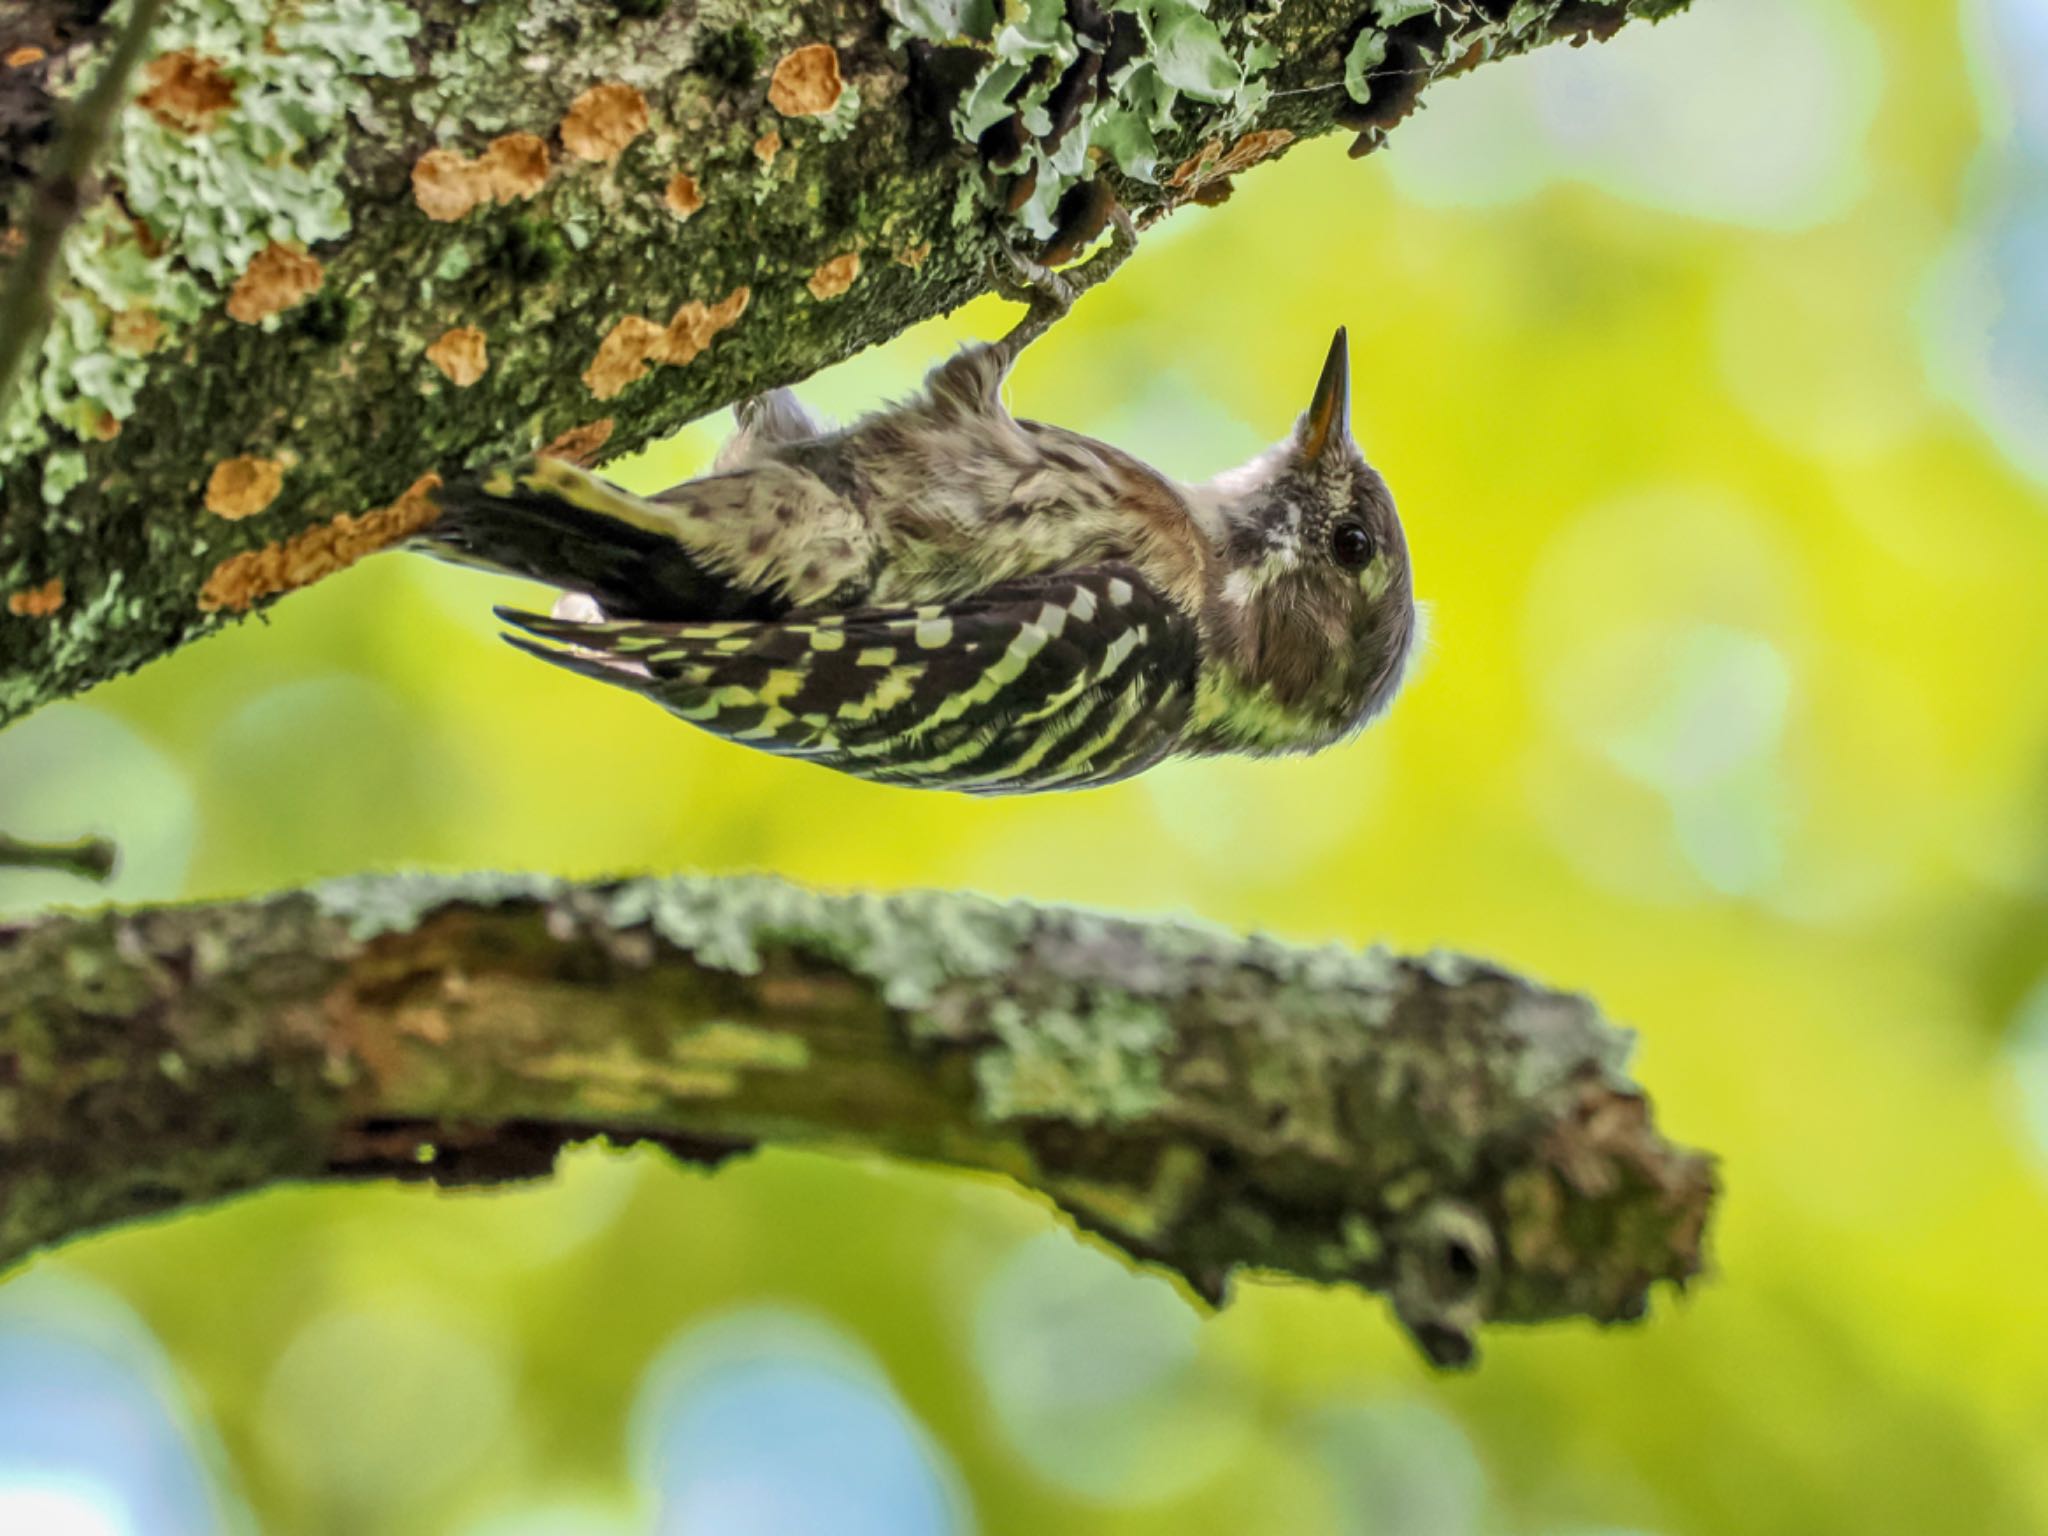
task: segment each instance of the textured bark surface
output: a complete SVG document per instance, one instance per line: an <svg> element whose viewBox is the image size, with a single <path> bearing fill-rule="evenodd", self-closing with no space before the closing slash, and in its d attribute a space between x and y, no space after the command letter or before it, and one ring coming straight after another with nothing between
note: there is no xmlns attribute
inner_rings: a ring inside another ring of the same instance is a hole
<svg viewBox="0 0 2048 1536"><path fill-rule="evenodd" d="M698 0L425 0L411 7L380 0L173 0L70 247L55 339L0 424L0 723L128 669L409 532L430 512L427 476L552 445L586 460L632 450L742 395L796 379L980 293L999 230L1069 246L1101 218L1108 191L1146 218L1225 193L1229 176L1309 136L1344 126L1373 148L1434 78L1559 38L1582 40L1679 9L1681 0L1284 0L1269 9L1234 0L1013 5L1004 48L1029 66L1012 86L989 45L933 42L976 24L977 0ZM19 221L51 137L52 99L87 87L121 11L72 3L0 8L0 210ZM1065 65L1073 30L1093 27L1141 65L1087 153L1064 124L1112 69Z"/></svg>
<svg viewBox="0 0 2048 1536"><path fill-rule="evenodd" d="M1653 1283L1695 1275L1714 1182L1708 1160L1664 1141L1623 1070L1629 1042L1585 1002L1462 958L1303 950L1194 928L937 895L824 897L768 880L633 882L594 886L494 877L366 880L252 903L48 918L0 932L0 1266L79 1233L288 1181L391 1175L459 1185L545 1175L563 1144L600 1133L712 1161L766 1141L883 1153L1009 1174L1136 1257L1167 1266L1214 1300L1241 1267L1379 1290L1433 1360L1466 1364L1483 1323L1639 1317Z"/></svg>

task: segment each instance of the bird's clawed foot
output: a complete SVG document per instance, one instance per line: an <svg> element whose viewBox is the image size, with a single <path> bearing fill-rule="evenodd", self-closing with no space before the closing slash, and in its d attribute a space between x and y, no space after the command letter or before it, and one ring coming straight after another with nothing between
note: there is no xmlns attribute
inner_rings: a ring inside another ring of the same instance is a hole
<svg viewBox="0 0 2048 1536"><path fill-rule="evenodd" d="M1028 313L1017 329L1036 323L1032 335L1042 333L1068 312L1080 293L1070 278L1028 256L1004 236L999 236L999 252L990 262L991 284L1002 297L1027 306Z"/></svg>
<svg viewBox="0 0 2048 1536"><path fill-rule="evenodd" d="M1079 265L1062 271L1047 266L1018 250L1006 237L1000 237L1000 252L991 264L992 285L1002 296L1027 305L1027 313L1001 342L1012 357L1065 316L1082 294L1108 278L1136 248L1137 229L1129 213L1118 204L1111 212L1109 243Z"/></svg>

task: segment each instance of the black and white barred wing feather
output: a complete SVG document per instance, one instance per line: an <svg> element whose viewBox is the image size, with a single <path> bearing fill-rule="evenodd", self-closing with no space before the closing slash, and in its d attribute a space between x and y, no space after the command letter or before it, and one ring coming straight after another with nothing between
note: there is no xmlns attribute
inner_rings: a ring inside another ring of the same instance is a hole
<svg viewBox="0 0 2048 1536"><path fill-rule="evenodd" d="M698 727L740 744L824 764L881 783L995 794L1078 788L1111 782L1150 767L1170 752L1187 720L1195 685L1198 640L1190 620L1128 566L1108 564L1004 582L951 604L792 615L768 622L580 622L502 610L499 617L560 649L508 635L513 644L570 670L642 693Z"/></svg>

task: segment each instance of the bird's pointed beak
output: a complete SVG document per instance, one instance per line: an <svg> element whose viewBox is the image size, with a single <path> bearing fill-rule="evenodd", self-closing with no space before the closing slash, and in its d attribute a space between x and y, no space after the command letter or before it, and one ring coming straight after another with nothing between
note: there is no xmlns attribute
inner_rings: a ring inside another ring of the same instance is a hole
<svg viewBox="0 0 2048 1536"><path fill-rule="evenodd" d="M1328 448L1347 439L1349 432L1349 381L1347 332L1340 326L1336 331L1300 434L1303 453L1310 459L1320 458Z"/></svg>

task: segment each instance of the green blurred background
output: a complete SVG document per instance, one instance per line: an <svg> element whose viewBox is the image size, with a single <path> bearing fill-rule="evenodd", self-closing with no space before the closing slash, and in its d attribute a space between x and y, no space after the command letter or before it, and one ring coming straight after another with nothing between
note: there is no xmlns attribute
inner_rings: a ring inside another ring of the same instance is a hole
<svg viewBox="0 0 2048 1536"><path fill-rule="evenodd" d="M483 1197L375 1190L285 1193L71 1247L0 1288L0 1533L49 1536L254 1532L488 1536L922 1536L1037 1532L1570 1536L2048 1531L2048 111L2045 0L1702 0L1689 17L1452 81L1369 162L1324 142L1247 176L1227 208L1179 214L1018 369L1013 407L1111 439L1190 479L1246 458L1304 406L1332 326L1352 328L1357 433L1400 497L1433 630L1424 665L1395 712L1355 744L1306 762L1180 764L1104 792L999 802L888 790L732 748L498 645L488 606L531 592L411 557L383 556L247 625L0 735L0 807L17 835L112 834L124 850L120 899L236 895L389 865L780 872L824 885L933 885L1202 918L1299 939L1465 947L1595 996L1633 1026L1664 1125L1725 1159L1712 1281L1635 1328L1494 1334L1476 1376L1431 1377L1370 1298L1258 1283L1206 1322L1001 1183L778 1153L702 1175L647 1156L580 1151L551 1186ZM1007 323L989 300L807 383L806 401L844 416L904 390L947 348ZM705 467L722 419L611 471L647 490ZM0 902L28 910L80 892L15 873Z"/></svg>

